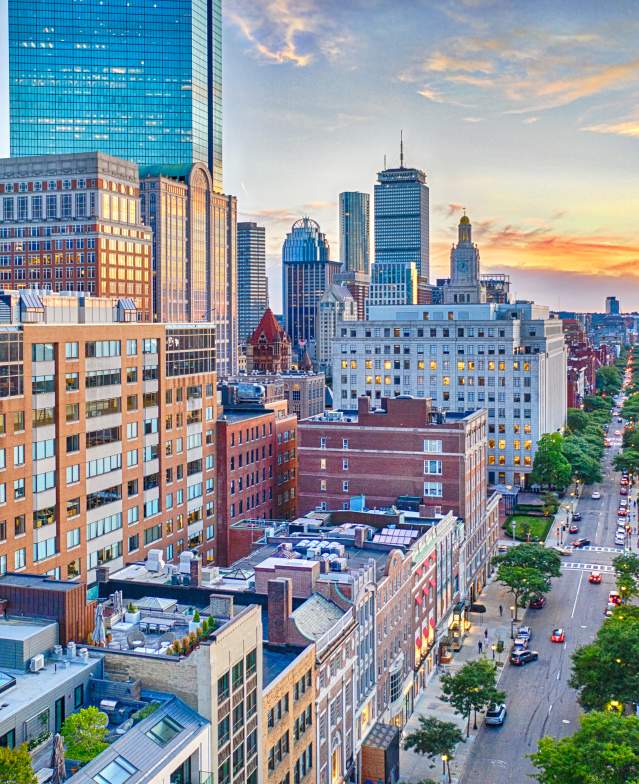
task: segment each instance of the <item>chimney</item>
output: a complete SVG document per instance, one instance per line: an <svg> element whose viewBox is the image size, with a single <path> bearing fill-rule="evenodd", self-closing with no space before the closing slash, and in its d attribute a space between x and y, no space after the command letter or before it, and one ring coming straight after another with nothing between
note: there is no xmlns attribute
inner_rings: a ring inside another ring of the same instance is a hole
<svg viewBox="0 0 639 784"><path fill-rule="evenodd" d="M109 581L110 567L106 566L99 566L96 570L96 581L99 583L105 583Z"/></svg>
<svg viewBox="0 0 639 784"><path fill-rule="evenodd" d="M356 548L363 548L366 540L367 529L362 526L355 528L354 537L354 544Z"/></svg>
<svg viewBox="0 0 639 784"><path fill-rule="evenodd" d="M189 566L190 566L190 575L191 585L195 586L199 586L201 584L200 575L200 570L201 562L199 557L194 557L196 558L191 559Z"/></svg>
<svg viewBox="0 0 639 784"><path fill-rule="evenodd" d="M292 611L292 582L290 578L278 577L268 581L268 641L277 644L286 644L288 640L288 621Z"/></svg>

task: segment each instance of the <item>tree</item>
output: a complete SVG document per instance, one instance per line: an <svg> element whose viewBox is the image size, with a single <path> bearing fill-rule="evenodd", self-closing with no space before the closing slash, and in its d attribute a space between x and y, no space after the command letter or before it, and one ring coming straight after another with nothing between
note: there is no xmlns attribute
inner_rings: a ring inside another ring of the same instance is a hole
<svg viewBox="0 0 639 784"><path fill-rule="evenodd" d="M634 716L622 716L614 712L595 712L582 716L579 729L574 735L560 739L545 737L539 741L537 752L529 756L538 772L535 777L539 784L637 784L639 780L639 719Z"/></svg>
<svg viewBox="0 0 639 784"><path fill-rule="evenodd" d="M465 742L463 735L455 723L442 721L434 717L426 718L420 715L419 719L420 727L405 738L404 749L413 749L415 752L427 756L431 761L438 757L442 758L443 772L448 774L448 781L451 782L450 761L453 757L456 746L461 742Z"/></svg>
<svg viewBox="0 0 639 784"><path fill-rule="evenodd" d="M596 373L596 389L602 393L615 395L621 387L622 383L622 376L619 370L613 366L605 366L598 369Z"/></svg>
<svg viewBox="0 0 639 784"><path fill-rule="evenodd" d="M563 438L560 433L544 434L538 442L531 477L532 481L543 486L555 487L562 491L569 485L572 473L570 464L563 454L562 449Z"/></svg>
<svg viewBox="0 0 639 784"><path fill-rule="evenodd" d="M612 399L599 397L599 395L584 395L583 406L584 411L589 412L598 410L601 411L609 411L613 408L613 403Z"/></svg>
<svg viewBox="0 0 639 784"><path fill-rule="evenodd" d="M602 710L614 700L625 705L635 705L639 700L639 607L624 605L615 610L600 628L593 642L577 649L572 656L572 673L570 685L579 691L579 701L585 710Z"/></svg>
<svg viewBox="0 0 639 784"><path fill-rule="evenodd" d="M567 414L567 428L574 433L578 433L584 430L590 421L590 418L588 414L580 409L573 408L569 408Z"/></svg>
<svg viewBox="0 0 639 784"><path fill-rule="evenodd" d="M544 516L548 517L556 513L558 508L558 503L557 496L553 493L547 492L542 496L543 506L543 510Z"/></svg>
<svg viewBox="0 0 639 784"><path fill-rule="evenodd" d="M0 747L0 781L3 784L37 784L37 778L33 769L30 755L25 743L19 747L14 749L6 747Z"/></svg>
<svg viewBox="0 0 639 784"><path fill-rule="evenodd" d="M497 566L507 566L533 568L548 578L561 576L561 558L555 550L539 544L524 543L517 546L509 548L506 553L496 556L493 560L493 564Z"/></svg>
<svg viewBox="0 0 639 784"><path fill-rule="evenodd" d="M497 580L508 588L514 599L515 613L514 620L518 620L518 608L526 606L530 600L549 591L551 587L550 579L542 574L539 570L530 567L512 566L503 564L498 567Z"/></svg>
<svg viewBox="0 0 639 784"><path fill-rule="evenodd" d="M615 456L614 461L614 466L615 470L620 471L624 470L635 473L635 472L639 471L639 450L633 449L624 449L622 452Z"/></svg>
<svg viewBox="0 0 639 784"><path fill-rule="evenodd" d="M630 553L625 555L619 555L613 559L613 565L616 575L616 582L617 588L624 600L635 596L639 596L639 556Z"/></svg>
<svg viewBox="0 0 639 784"><path fill-rule="evenodd" d="M441 676L442 690L448 701L456 711L467 720L466 736L470 735L470 716L473 711L475 715L474 728L477 729L476 718L476 713L492 704L501 703L505 697L505 693L496 689L496 666L491 662L483 659L469 662L465 665L454 675L447 673Z"/></svg>
<svg viewBox="0 0 639 784"><path fill-rule="evenodd" d="M107 732L108 716L97 708L92 705L68 716L64 722L61 732L65 740L68 757L84 763L88 762L104 750L107 746L106 740Z"/></svg>
<svg viewBox="0 0 639 784"><path fill-rule="evenodd" d="M600 462L601 454L598 449L595 453L596 447L588 441L582 436L576 436L572 435L565 438L562 445L562 453L571 465L572 473L575 477L586 484L592 484L601 480L601 475ZM602 437L597 435L597 447L601 446Z"/></svg>

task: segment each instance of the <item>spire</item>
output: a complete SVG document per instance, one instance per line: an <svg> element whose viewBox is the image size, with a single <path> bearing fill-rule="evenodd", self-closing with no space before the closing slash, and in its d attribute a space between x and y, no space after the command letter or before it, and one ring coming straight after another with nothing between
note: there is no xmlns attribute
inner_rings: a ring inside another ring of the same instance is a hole
<svg viewBox="0 0 639 784"><path fill-rule="evenodd" d="M400 168L404 168L404 162L403 141L403 129L400 129Z"/></svg>

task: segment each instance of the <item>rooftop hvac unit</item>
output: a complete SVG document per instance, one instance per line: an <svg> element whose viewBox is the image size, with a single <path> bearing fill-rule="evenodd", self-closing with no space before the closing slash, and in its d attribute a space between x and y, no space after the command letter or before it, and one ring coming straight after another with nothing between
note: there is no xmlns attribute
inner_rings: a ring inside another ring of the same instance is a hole
<svg viewBox="0 0 639 784"><path fill-rule="evenodd" d="M163 558L163 551L160 549L153 549L148 552L146 567L149 572L159 572L163 570L165 565L165 562Z"/></svg>
<svg viewBox="0 0 639 784"><path fill-rule="evenodd" d="M202 582L205 584L209 584L220 581L219 567L208 567L202 569Z"/></svg>
<svg viewBox="0 0 639 784"><path fill-rule="evenodd" d="M99 704L100 710L108 714L114 712L117 708L117 700L109 699L102 699Z"/></svg>
<svg viewBox="0 0 639 784"><path fill-rule="evenodd" d="M38 654L31 659L29 666L29 670L32 672L37 672L44 669L45 665L45 660L43 654Z"/></svg>
<svg viewBox="0 0 639 784"><path fill-rule="evenodd" d="M191 569L190 565L195 555L190 551L185 551L180 554L179 559L179 572L184 575L190 575Z"/></svg>

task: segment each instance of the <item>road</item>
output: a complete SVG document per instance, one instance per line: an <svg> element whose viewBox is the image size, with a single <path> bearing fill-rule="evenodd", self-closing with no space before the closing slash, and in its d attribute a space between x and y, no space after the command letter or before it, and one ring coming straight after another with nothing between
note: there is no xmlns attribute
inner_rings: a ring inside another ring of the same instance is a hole
<svg viewBox="0 0 639 784"><path fill-rule="evenodd" d="M506 664L499 686L507 693L508 716L503 728L482 728L474 744L461 780L462 784L523 784L534 770L526 755L536 750L538 740L544 736L562 737L576 732L580 712L575 691L567 685L571 672L571 655L575 648L592 641L603 620L609 590L614 587L614 574L611 567L612 559L622 550L614 546L619 492L619 474L612 470L611 461L621 444L621 438L614 436L615 424L610 427L612 444L604 459L603 480L598 489L603 497L598 501L591 498L592 488L586 488L576 507L583 517L578 536L590 538L593 547L577 551L562 560L562 577L556 580L543 610L527 610L524 620L532 629L531 649L539 651L539 660L520 668ZM589 572L598 566L606 567L601 585L591 585L588 581ZM551 632L554 627L563 627L566 632L566 644L550 643ZM566 536L568 542L578 535ZM636 514L631 517L636 526Z"/></svg>

